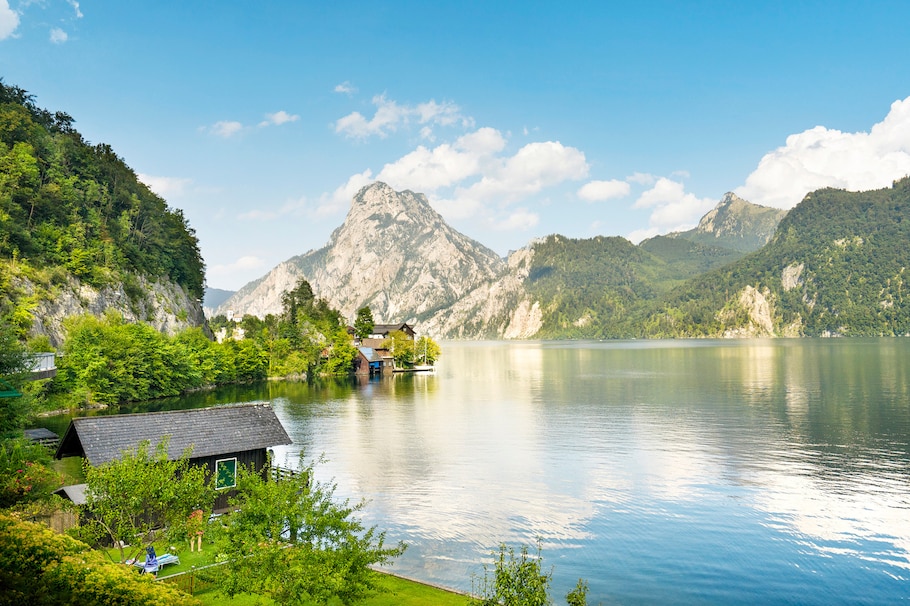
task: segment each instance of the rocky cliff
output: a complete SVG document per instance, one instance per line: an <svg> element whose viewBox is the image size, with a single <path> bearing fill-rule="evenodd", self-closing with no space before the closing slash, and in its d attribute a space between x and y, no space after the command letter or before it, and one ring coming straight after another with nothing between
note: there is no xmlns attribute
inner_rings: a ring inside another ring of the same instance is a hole
<svg viewBox="0 0 910 606"><path fill-rule="evenodd" d="M61 283L46 285L33 283L25 279L15 279L15 287L36 301L31 312L33 319L28 336L47 335L53 347L60 348L65 338L64 321L67 317L85 314L102 315L109 311L120 312L127 321L145 321L163 333L172 334L189 327L206 326L201 303L188 295L185 289L167 280L151 281L141 276L134 276L127 282L99 289L86 285L69 275Z"/></svg>
<svg viewBox="0 0 910 606"><path fill-rule="evenodd" d="M281 311L280 294L293 288L301 276L308 281L316 295L327 300L347 317L352 317L360 307L369 306L376 321L415 322L428 320L442 310L446 310L483 285L494 282L508 273L508 266L496 253L451 228L430 205L424 195L408 191L397 192L384 183L378 182L362 189L354 198L344 223L334 231L325 247L290 259L282 263L265 276L241 289L217 309L215 313L253 314L261 316ZM439 319L434 325L444 324Z"/></svg>
<svg viewBox="0 0 910 606"><path fill-rule="evenodd" d="M502 274L479 285L449 307L438 311L420 325L424 332L446 338L471 339L492 338L520 339L533 337L542 327L543 313L540 302L527 292L526 281L532 265L534 252L533 245L514 252L509 256L506 269Z"/></svg>

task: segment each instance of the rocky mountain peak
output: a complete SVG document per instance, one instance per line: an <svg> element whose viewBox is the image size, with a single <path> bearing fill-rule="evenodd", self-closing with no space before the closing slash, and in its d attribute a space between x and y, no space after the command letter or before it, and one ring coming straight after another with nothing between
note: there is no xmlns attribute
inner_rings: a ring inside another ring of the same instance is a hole
<svg viewBox="0 0 910 606"><path fill-rule="evenodd" d="M222 305L219 310L231 309L237 314L252 313L259 315L280 312L280 301L267 296L266 289L275 292L293 288L298 277L306 278L317 296L327 299L331 305L350 318L360 307L369 306L378 322L416 322L455 302L483 282L501 275L506 269L506 263L496 253L448 226L440 214L433 209L424 195L408 191L397 192L385 183L377 182L363 188L354 196L344 223L334 231L325 247L288 260L261 279L245 287Z"/></svg>
<svg viewBox="0 0 910 606"><path fill-rule="evenodd" d="M786 211L757 205L741 198L732 192L727 192L716 206L702 217L697 227L685 232L678 232L667 235L674 237L745 252L756 250L768 242Z"/></svg>

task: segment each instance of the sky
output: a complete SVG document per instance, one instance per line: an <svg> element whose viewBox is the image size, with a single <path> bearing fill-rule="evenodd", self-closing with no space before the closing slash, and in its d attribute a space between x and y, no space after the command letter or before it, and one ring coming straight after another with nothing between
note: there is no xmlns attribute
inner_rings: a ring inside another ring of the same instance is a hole
<svg viewBox="0 0 910 606"><path fill-rule="evenodd" d="M345 217L355 192L374 181L422 193L451 226L502 255L552 233L573 237L622 236L633 240L693 227L729 190L754 203L789 209L820 186L862 190L884 187L910 173L910 60L910 2L781 1L777 2L497 2L313 2L0 0L0 78L31 93L39 107L70 114L83 137L92 144L107 143L172 208L181 209L198 236L210 287L235 290L293 256L324 246Z"/></svg>

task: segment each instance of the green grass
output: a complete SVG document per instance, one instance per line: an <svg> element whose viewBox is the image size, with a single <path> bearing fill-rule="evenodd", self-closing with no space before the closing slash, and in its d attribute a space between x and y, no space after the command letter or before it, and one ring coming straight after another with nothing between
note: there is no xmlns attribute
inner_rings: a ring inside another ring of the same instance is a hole
<svg viewBox="0 0 910 606"><path fill-rule="evenodd" d="M467 596L387 574L376 573L380 578L379 582L384 590L358 603L362 606L467 606L469 602ZM216 589L198 593L194 596L205 606L217 606L223 604L234 606L264 606L275 604L270 598L252 594L242 594L229 598Z"/></svg>
<svg viewBox="0 0 910 606"><path fill-rule="evenodd" d="M366 606L394 606L398 605L413 606L432 604L442 606L465 606L469 603L467 596L388 574L376 573L382 576L382 584L387 591L373 596L361 602Z"/></svg>
<svg viewBox="0 0 910 606"><path fill-rule="evenodd" d="M52 461L49 466L63 477L63 486L84 483L85 479L84 471L82 465L83 458L79 457L64 457L64 458Z"/></svg>
<svg viewBox="0 0 910 606"><path fill-rule="evenodd" d="M422 606L426 605L453 606L465 606L469 603L467 596L389 574L376 572L382 591L360 602L364 606ZM192 567L201 567L214 563L217 546L211 544L203 545L203 552L190 552L187 544L175 545L180 564L169 565L158 574L163 577L190 571ZM195 597L205 606L217 606L223 604L234 606L269 606L275 604L269 597L253 594L240 594L232 598L225 595L216 588L195 592ZM167 553L171 545L159 540L154 545L157 554ZM113 561L119 561L119 549L110 549L106 551ZM135 547L126 549L127 556L133 555L138 549ZM138 558L142 559L145 555L144 548L138 550Z"/></svg>

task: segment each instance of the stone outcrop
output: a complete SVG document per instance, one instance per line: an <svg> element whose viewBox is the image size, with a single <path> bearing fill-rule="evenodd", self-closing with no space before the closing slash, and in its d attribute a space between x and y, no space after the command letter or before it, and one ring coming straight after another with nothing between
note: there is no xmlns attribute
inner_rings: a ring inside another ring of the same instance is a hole
<svg viewBox="0 0 910 606"><path fill-rule="evenodd" d="M118 311L128 321L142 321L148 323L161 332L168 334L174 334L186 328L198 326L206 327L201 302L193 299L179 286L169 281L150 281L141 276L133 276L133 288L125 287L123 283L99 289L85 284L70 276L64 283L51 286L50 291L36 296L37 302L32 310L33 322L28 336L46 335L53 346L59 348L65 339L64 318L86 314L102 316L109 310ZM15 285L29 295L35 295L39 291L46 291L46 287L39 287L26 280L21 280Z"/></svg>

